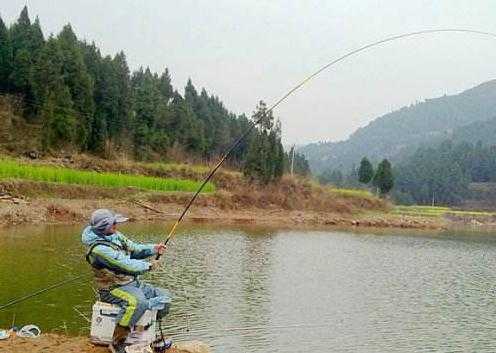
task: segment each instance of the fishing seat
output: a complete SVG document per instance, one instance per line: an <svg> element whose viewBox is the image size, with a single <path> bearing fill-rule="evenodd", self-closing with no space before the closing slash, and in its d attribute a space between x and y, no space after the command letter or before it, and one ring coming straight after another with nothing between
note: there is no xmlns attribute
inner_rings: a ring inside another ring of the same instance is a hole
<svg viewBox="0 0 496 353"><path fill-rule="evenodd" d="M103 345L107 345L111 343L114 330L118 322L117 318L121 310L119 306L107 303L98 300L93 306L91 325L90 339L94 344ZM147 310L140 319L135 327L131 328L131 331L125 343L132 344L151 344L156 338L157 310Z"/></svg>

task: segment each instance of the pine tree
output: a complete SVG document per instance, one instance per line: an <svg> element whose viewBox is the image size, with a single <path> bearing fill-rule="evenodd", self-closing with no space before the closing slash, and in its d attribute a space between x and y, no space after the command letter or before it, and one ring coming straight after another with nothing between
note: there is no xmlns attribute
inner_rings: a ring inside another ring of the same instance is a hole
<svg viewBox="0 0 496 353"><path fill-rule="evenodd" d="M68 88L62 85L59 85L50 92L44 105L42 110L43 130L43 146L45 150L52 148L71 147L75 137L75 130L76 122L75 113L72 108L72 104L70 92Z"/></svg>
<svg viewBox="0 0 496 353"><path fill-rule="evenodd" d="M172 116L170 128L174 131L175 137L173 140L180 145L187 151L200 155L203 154L205 143L202 123L197 119L190 105L181 97L179 93L175 92L171 105L171 114Z"/></svg>
<svg viewBox="0 0 496 353"><path fill-rule="evenodd" d="M248 151L250 144L250 139L244 139L232 153L229 159L230 162L233 166L241 168L243 164L247 157ZM247 117L244 114L239 116L231 121L231 130L230 128L231 136L231 140L239 136L249 128L251 123Z"/></svg>
<svg viewBox="0 0 496 353"><path fill-rule="evenodd" d="M122 51L116 55L113 60L114 72L116 81L117 91L117 116L120 123L117 131L119 134L129 125L132 100L131 91L130 72L125 54Z"/></svg>
<svg viewBox="0 0 496 353"><path fill-rule="evenodd" d="M13 61L12 65L13 69L10 75L10 81L13 87L17 91L26 94L30 99L31 65L30 41L31 31L31 23L28 12L27 6L25 6L22 11L16 23L11 27L10 32L12 47L12 55Z"/></svg>
<svg viewBox="0 0 496 353"><path fill-rule="evenodd" d="M359 179L358 179L360 183L367 184L371 181L374 176L374 172L373 167L369 160L365 157L363 157L360 163L358 174Z"/></svg>
<svg viewBox="0 0 496 353"><path fill-rule="evenodd" d="M283 176L285 167L284 162L285 160L284 155L284 149L281 142L281 126L280 121L276 121L273 128L269 133L270 157L269 161L270 165L270 181L277 181Z"/></svg>
<svg viewBox="0 0 496 353"><path fill-rule="evenodd" d="M33 55L33 59L36 60L36 56L38 55L39 51L43 49L45 42L44 36L41 27L40 22L38 17L36 17L35 21L32 25L31 28L30 49L31 50Z"/></svg>
<svg viewBox="0 0 496 353"><path fill-rule="evenodd" d="M13 62L12 53L12 47L10 39L9 32L0 16L0 90L4 91L8 91L10 88L10 77L12 69Z"/></svg>
<svg viewBox="0 0 496 353"><path fill-rule="evenodd" d="M93 90L93 82L84 62L84 58L81 46L70 25L65 25L57 38L59 42L63 58L63 73L65 80L65 85L69 88L74 109L79 113L77 117L77 144L83 151L88 148L89 135L91 128L94 109Z"/></svg>
<svg viewBox="0 0 496 353"><path fill-rule="evenodd" d="M36 101L41 103L46 101L49 92L64 84L64 80L62 71L63 63L63 57L58 42L55 38L51 37L47 40L45 47L40 52L36 61L33 66L32 82L33 90Z"/></svg>
<svg viewBox="0 0 496 353"><path fill-rule="evenodd" d="M150 157L151 150L152 128L154 124L157 112L157 108L160 97L160 93L157 86L155 85L153 75L148 68L144 71L141 67L140 70L134 73L132 78L133 102L133 106L134 114L132 124L133 135L135 154L138 159L146 159Z"/></svg>
<svg viewBox="0 0 496 353"><path fill-rule="evenodd" d="M266 166L265 140L265 136L262 132L262 134L253 134L250 140L245 163L243 170L245 176L251 181L258 181L264 184L268 183L267 177Z"/></svg>
<svg viewBox="0 0 496 353"><path fill-rule="evenodd" d="M185 87L184 99L189 106L195 111L197 108L198 93L197 93L196 89L193 84L191 78L189 78Z"/></svg>
<svg viewBox="0 0 496 353"><path fill-rule="evenodd" d="M28 50L24 49L19 49L16 53L14 57L13 64L13 70L11 71L10 80L12 84L18 92L23 93L29 98L31 98L31 85L32 73L31 69L32 67L31 56Z"/></svg>
<svg viewBox="0 0 496 353"><path fill-rule="evenodd" d="M15 56L19 50L29 50L31 47L30 42L31 34L32 30L31 23L28 12L27 6L24 6L16 23L11 27L10 32L12 44L13 55Z"/></svg>
<svg viewBox="0 0 496 353"><path fill-rule="evenodd" d="M10 75L10 80L13 86L18 92L23 93L28 100L35 100L32 84L33 65L36 61L38 56L44 45L44 40L38 18L32 25L30 19L26 5L21 12L19 19L12 27L10 31L10 35L12 47L13 69Z"/></svg>
<svg viewBox="0 0 496 353"><path fill-rule="evenodd" d="M253 115L252 120L260 123L251 138L247 154L245 165L243 169L245 176L252 181L257 181L263 184L278 181L282 176L285 168L284 163L285 160L283 147L281 142L280 129L280 122L274 122L274 118L272 112L268 112L265 102L261 101L258 105L256 110Z"/></svg>
<svg viewBox="0 0 496 353"><path fill-rule="evenodd" d="M172 97L173 93L173 87L172 87L170 74L167 68L165 70L160 77L159 89L166 104L167 104Z"/></svg>
<svg viewBox="0 0 496 353"><path fill-rule="evenodd" d="M375 175L373 179L373 183L379 190L381 195L385 195L393 188L394 184L394 179L390 162L385 158L378 166Z"/></svg>

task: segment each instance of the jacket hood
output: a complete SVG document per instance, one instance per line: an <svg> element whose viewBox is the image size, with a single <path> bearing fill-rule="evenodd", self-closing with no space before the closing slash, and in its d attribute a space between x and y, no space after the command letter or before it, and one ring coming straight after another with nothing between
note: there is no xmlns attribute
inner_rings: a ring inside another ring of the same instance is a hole
<svg viewBox="0 0 496 353"><path fill-rule="evenodd" d="M98 240L99 240L103 239L95 233L94 232L91 227L92 226L87 226L83 231L82 236L82 240L83 244L87 245L91 245ZM106 239L109 240L111 239Z"/></svg>

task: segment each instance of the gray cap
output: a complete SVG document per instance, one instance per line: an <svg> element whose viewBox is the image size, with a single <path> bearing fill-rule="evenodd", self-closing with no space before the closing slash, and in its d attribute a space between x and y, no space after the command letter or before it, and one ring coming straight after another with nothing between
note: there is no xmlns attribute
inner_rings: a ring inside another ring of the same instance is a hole
<svg viewBox="0 0 496 353"><path fill-rule="evenodd" d="M130 219L120 214L116 214L111 211L107 209L98 209L92 213L90 220L90 225L94 231L107 232L114 224L127 222Z"/></svg>

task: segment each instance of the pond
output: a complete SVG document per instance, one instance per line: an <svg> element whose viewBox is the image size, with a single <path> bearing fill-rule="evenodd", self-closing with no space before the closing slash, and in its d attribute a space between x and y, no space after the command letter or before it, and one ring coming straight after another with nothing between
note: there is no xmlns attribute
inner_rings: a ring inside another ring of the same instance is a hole
<svg viewBox="0 0 496 353"><path fill-rule="evenodd" d="M211 226L183 226L168 250L162 271L145 276L147 281L169 289L174 295L172 311L165 322L166 330L175 340L199 339L206 342L218 352L242 353L249 352L492 352L496 351L496 313L494 287L496 263L496 238L488 234L467 233L419 234L404 232L357 233L337 231L294 231L257 228L230 228ZM0 230L0 304L71 276L90 272L84 257L84 249L80 242L80 227L49 226L29 228L22 227ZM0 312L0 327L33 323L48 331L88 335L89 325L86 319L90 314L95 295L90 282L75 282ZM132 238L143 241L158 241L165 230L163 225L130 224L121 229Z"/></svg>

